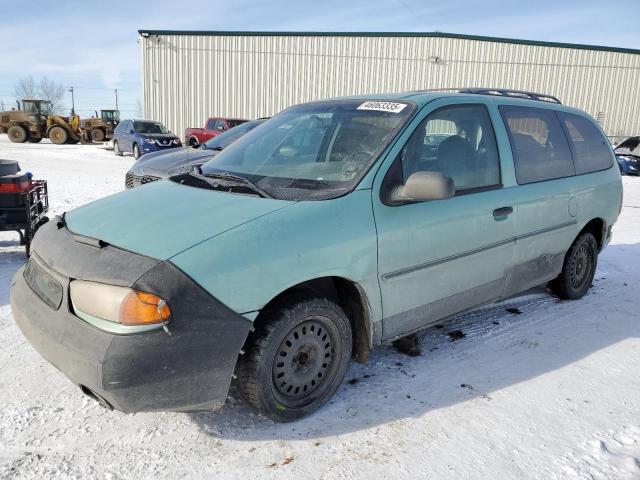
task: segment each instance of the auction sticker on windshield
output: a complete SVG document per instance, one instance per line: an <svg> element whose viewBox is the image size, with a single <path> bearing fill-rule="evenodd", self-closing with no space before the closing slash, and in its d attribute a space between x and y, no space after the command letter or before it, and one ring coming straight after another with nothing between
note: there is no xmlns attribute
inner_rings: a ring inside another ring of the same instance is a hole
<svg viewBox="0 0 640 480"><path fill-rule="evenodd" d="M407 105L403 103L390 102L378 101L368 101L363 103L356 108L359 110L372 110L389 112L394 113L398 113L402 111Z"/></svg>

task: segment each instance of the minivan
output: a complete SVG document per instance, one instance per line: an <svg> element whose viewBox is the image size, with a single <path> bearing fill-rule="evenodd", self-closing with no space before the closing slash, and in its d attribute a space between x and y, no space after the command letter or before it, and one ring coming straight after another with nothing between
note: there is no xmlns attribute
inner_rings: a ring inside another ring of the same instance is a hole
<svg viewBox="0 0 640 480"><path fill-rule="evenodd" d="M531 93L476 89L459 92L413 92L332 99L292 106L251 131L199 169L119 193L65 213L41 227L33 241L31 258L12 280L11 303L16 322L35 348L87 394L105 406L126 412L207 409L223 405L233 377L248 403L275 421L291 421L318 409L338 390L352 358L363 363L374 346L406 336L474 307L547 283L554 294L563 299L580 299L591 286L599 254L609 241L622 204L622 184L611 147L599 126L584 112L561 105L555 98Z"/></svg>

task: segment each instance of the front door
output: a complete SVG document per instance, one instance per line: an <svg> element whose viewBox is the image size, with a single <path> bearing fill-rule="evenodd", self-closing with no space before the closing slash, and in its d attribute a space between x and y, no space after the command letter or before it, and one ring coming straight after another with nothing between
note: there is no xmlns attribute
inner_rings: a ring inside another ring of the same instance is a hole
<svg viewBox="0 0 640 480"><path fill-rule="evenodd" d="M515 240L515 214L511 199L511 189L502 188L500 173L500 157L489 113L485 105L466 102L433 109L421 122L404 145L386 173L382 183L376 182L382 194L374 194L374 212L378 234L379 278L382 296L384 340L395 338L482 303L498 298L503 294L506 275L512 263ZM384 192L393 190L393 183L401 184L415 171L437 171L452 177L456 187L456 194L453 198L393 206L385 201Z"/></svg>

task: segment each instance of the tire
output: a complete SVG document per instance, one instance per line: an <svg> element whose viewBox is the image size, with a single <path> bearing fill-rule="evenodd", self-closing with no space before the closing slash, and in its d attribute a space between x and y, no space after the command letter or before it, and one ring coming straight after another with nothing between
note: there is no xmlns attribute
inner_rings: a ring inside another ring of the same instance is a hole
<svg viewBox="0 0 640 480"><path fill-rule="evenodd" d="M14 125L9 128L7 133L11 142L16 143L23 143L27 141L29 137L28 131L22 126L18 125Z"/></svg>
<svg viewBox="0 0 640 480"><path fill-rule="evenodd" d="M192 137L188 140L188 145L192 147L195 147L199 145L199 141L196 138Z"/></svg>
<svg viewBox="0 0 640 480"><path fill-rule="evenodd" d="M37 143L41 142L42 138L43 137L30 137L28 140L29 143Z"/></svg>
<svg viewBox="0 0 640 480"><path fill-rule="evenodd" d="M90 137L91 141L96 142L102 142L104 141L106 136L104 131L99 128L97 128L90 131Z"/></svg>
<svg viewBox="0 0 640 480"><path fill-rule="evenodd" d="M571 299L575 300L583 297L591 286L595 273L597 265L598 247L597 242L593 234L589 233L583 233L578 236L569 249L565 257L562 271L558 277L550 282L549 286L552 292L562 299Z"/></svg>
<svg viewBox="0 0 640 480"><path fill-rule="evenodd" d="M113 142L114 148L114 154L117 156L123 156L123 152L121 150L117 141L115 141Z"/></svg>
<svg viewBox="0 0 640 480"><path fill-rule="evenodd" d="M49 139L55 144L59 145L67 143L69 136L67 130L61 126L55 125L49 129L48 134Z"/></svg>
<svg viewBox="0 0 640 480"><path fill-rule="evenodd" d="M258 411L277 422L286 422L298 419L317 410L331 398L342 383L350 362L352 347L352 336L350 323L343 310L331 300L315 298L292 297L279 306L264 312L264 316L246 343L246 353L240 357L236 369L239 388L244 398Z"/></svg>
<svg viewBox="0 0 640 480"><path fill-rule="evenodd" d="M133 146L133 155L136 160L140 158L141 154L139 147L137 143L134 143Z"/></svg>

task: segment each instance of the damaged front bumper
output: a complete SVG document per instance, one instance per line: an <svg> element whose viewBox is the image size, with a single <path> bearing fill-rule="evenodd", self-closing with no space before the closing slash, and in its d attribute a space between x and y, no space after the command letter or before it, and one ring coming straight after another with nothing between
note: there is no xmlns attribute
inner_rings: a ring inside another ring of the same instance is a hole
<svg viewBox="0 0 640 480"><path fill-rule="evenodd" d="M89 394L107 406L126 412L175 410L184 411L216 408L224 403L238 356L252 323L222 304L170 262L160 261L126 251L71 233L62 223L50 222L41 228L33 242L31 262L62 286L62 299L57 308L44 302L25 281L23 266L15 275L11 287L11 304L15 320L25 336L41 355ZM69 281L79 279L127 287L156 294L167 301L171 308L170 336L161 329L132 334L115 334L98 328L74 315L69 296Z"/></svg>

